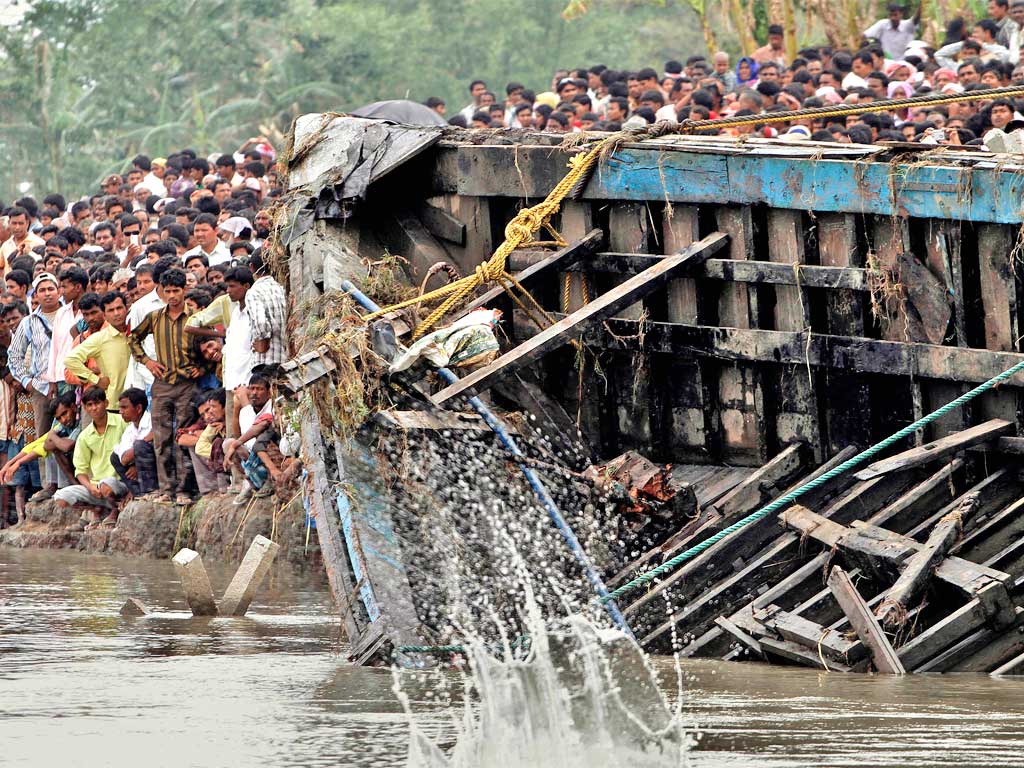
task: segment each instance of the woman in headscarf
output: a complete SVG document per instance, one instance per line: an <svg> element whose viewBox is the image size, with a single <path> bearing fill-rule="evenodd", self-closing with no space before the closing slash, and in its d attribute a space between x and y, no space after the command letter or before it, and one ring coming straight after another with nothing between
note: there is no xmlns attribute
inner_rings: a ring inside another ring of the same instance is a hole
<svg viewBox="0 0 1024 768"><path fill-rule="evenodd" d="M752 57L743 57L739 59L736 69L737 86L744 86L749 85L757 80L758 64Z"/></svg>

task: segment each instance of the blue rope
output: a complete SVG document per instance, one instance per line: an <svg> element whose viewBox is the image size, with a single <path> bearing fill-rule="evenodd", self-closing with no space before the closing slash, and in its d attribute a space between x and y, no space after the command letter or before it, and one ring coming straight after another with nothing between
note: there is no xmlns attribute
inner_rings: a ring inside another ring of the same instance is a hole
<svg viewBox="0 0 1024 768"><path fill-rule="evenodd" d="M907 426L857 455L812 480L676 556L650 571L617 588L601 600L614 600L653 580L706 550L729 535L787 506L806 493L819 487L850 470L909 435L1005 381L1024 368L1024 360L945 405Z"/></svg>

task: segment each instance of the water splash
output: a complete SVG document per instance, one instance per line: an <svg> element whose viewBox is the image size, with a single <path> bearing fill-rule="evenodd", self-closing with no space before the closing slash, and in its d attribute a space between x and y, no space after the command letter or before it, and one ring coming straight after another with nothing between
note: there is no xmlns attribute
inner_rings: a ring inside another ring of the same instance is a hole
<svg viewBox="0 0 1024 768"><path fill-rule="evenodd" d="M635 642L609 625L583 574L506 453L484 435L449 433L378 444L378 454L390 465L395 482L392 509L414 585L420 622L438 644L460 643L466 650L465 663L453 678L451 670L420 673L394 671L396 693L409 716L411 735L407 764L411 768L505 768L634 766L656 768L683 765L691 742L680 713L682 681L676 665L678 697L673 705L666 699L650 661ZM589 551L613 545L590 500L573 477L551 473L544 481ZM437 728L437 700L447 704L456 738L441 745L427 733ZM417 712L407 691L425 684L433 693L431 713ZM540 450L545 457L559 453L550 443Z"/></svg>
<svg viewBox="0 0 1024 768"><path fill-rule="evenodd" d="M396 691L410 717L411 733L407 768L536 768L546 766L565 768L595 768L629 766L640 768L668 768L685 765L687 752L693 743L682 718L682 695L671 705L647 656L633 640L616 629L598 627L590 617L576 613L555 621L545 616L534 594L524 559L513 553L525 595L524 624L530 641L522 645L504 637L498 650L478 636L467 640L468 667L462 672L462 714L450 756L421 730L408 698L402 691L403 672L395 671ZM682 676L677 662L677 691L682 692Z"/></svg>

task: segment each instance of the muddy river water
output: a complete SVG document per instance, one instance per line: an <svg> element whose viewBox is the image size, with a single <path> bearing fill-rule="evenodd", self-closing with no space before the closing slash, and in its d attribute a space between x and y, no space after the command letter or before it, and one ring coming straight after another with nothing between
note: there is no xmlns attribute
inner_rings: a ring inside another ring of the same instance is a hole
<svg viewBox="0 0 1024 768"><path fill-rule="evenodd" d="M407 720L395 696L391 672L348 667L324 580L276 574L242 620L189 618L170 561L122 559L65 552L0 549L0 766L176 766L404 766L408 741ZM685 663L685 711L699 739L688 761L692 766L1024 766L1024 678L995 680L982 676L921 676L896 679L700 661ZM424 702L424 729L444 741L452 713L429 706L429 692L413 687L409 695ZM117 611L128 596L139 597L159 614L142 619L122 619ZM221 591L232 573L229 569L210 568L215 590Z"/></svg>

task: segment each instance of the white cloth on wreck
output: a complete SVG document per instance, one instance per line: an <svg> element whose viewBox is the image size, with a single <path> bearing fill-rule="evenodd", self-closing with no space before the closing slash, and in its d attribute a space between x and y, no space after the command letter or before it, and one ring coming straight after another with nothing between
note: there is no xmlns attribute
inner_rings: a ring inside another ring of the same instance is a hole
<svg viewBox="0 0 1024 768"><path fill-rule="evenodd" d="M478 309L461 318L445 328L435 331L420 339L407 350L399 354L390 366L390 372L395 373L409 368L422 358L437 367L454 366L488 352L495 352L500 348L494 333L496 318L494 310Z"/></svg>

